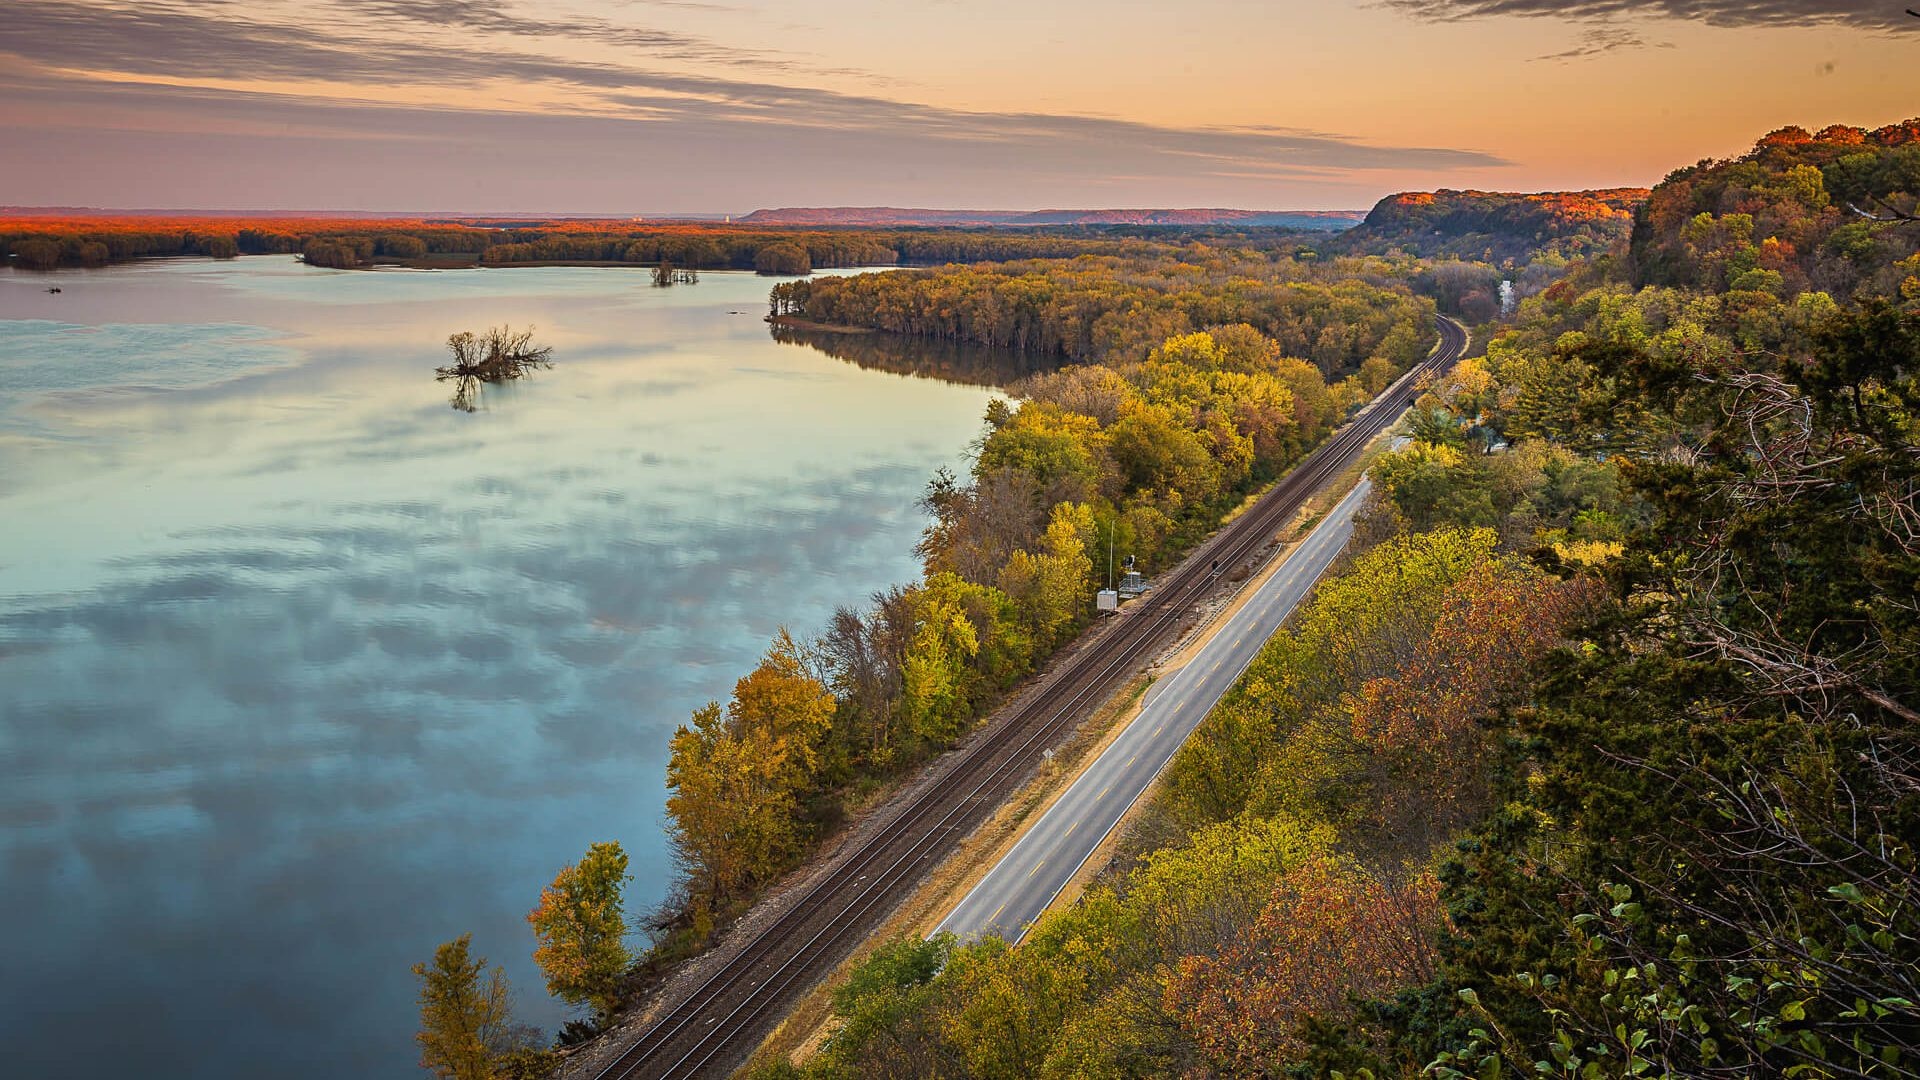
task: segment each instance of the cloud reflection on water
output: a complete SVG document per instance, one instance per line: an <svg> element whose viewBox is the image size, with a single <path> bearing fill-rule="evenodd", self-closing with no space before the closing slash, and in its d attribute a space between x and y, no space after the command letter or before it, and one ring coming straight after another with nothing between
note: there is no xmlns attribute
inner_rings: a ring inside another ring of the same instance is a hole
<svg viewBox="0 0 1920 1080"><path fill-rule="evenodd" d="M668 872L660 819L665 738L694 705L725 692L781 621L807 630L840 604L907 576L920 521L910 502L934 464L952 462L977 429L982 391L871 373L774 341L722 312L759 298L764 282L714 274L692 290L647 290L593 271L524 271L525 295L473 295L458 275L422 275L401 300L364 305L339 332L340 305L306 301L284 262L109 271L80 279L101 317L119 288L131 309L151 308L158 289L185 321L169 330L118 329L125 383L137 383L179 343L206 349L200 326L250 317L268 330L230 340L232 377L100 403L44 394L0 407L58 429L61 438L0 443L0 464L25 479L0 494L10 534L0 561L0 916L18 928L0 984L23 1007L0 1015L0 1039L24 1073L58 1074L71 1046L114 1032L100 1065L157 1077L300 1076L413 1076L411 963L464 929L513 976L530 1017L551 1024L560 1014L540 996L521 916L553 869L595 839L620 838L634 854L641 902L659 896ZM431 375L439 338L480 316L551 326L565 362L487 414L452 414ZM297 350L302 364L249 365L254 348ZM304 287L321 295L348 276L314 275ZM0 291L0 319L18 314L11 291ZM0 322L0 341L38 331Z"/></svg>

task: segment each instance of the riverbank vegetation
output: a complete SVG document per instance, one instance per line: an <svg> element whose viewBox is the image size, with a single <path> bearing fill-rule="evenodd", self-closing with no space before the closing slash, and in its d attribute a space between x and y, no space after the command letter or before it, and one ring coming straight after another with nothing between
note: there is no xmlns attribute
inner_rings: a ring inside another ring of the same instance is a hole
<svg viewBox="0 0 1920 1080"><path fill-rule="evenodd" d="M1105 547L1160 570L1425 351L1436 307L1490 318L1495 287L1512 281L1518 314L1416 403L1407 445L1380 458L1351 552L1179 753L1115 863L1077 903L1043 917L1021 946L909 940L884 945L836 994L834 1028L811 1060L771 1071L825 1076L1677 1074L1912 1075L1916 1040L1920 684L1920 507L1920 225L1920 122L1889 129L1774 132L1742 158L1680 170L1634 207L1630 230L1609 210L1610 243L1542 244L1529 257L1431 262L1406 252L1339 255L1331 245L1097 240L1125 246L777 285L774 314L1020 355L1014 402L994 402L968 472L930 483L920 579L843 610L814 636L777 635L756 667L677 730L667 770L679 889L644 921L652 948L631 965L599 902L558 878L541 905L574 944L541 944L550 984L605 1019L669 962L696 949L885 784L961 738L1010 687L1085 626ZM476 973L468 999L481 1011L492 985ZM861 338L843 333L813 343L848 352ZM1463 244L1479 219L1448 212Z"/></svg>
<svg viewBox="0 0 1920 1080"><path fill-rule="evenodd" d="M1155 307L1168 317L1139 317L1159 338L1112 337L1100 355L1018 352L927 338L944 368L1009 382L1016 399L991 404L972 465L963 476L941 472L927 488L921 578L844 609L812 636L779 635L726 699L697 710L672 739L667 810L681 876L669 901L641 919L651 949L632 959L600 916L620 912L619 888L587 864L612 864L598 849L548 888L534 919L549 990L587 1012L562 1039L590 1034L671 963L699 948L877 791L963 737L1013 685L1086 627L1107 550L1153 574L1167 567L1252 492L1277 477L1431 347L1435 305L1415 292L1421 267L1411 261L1299 262L1286 247L1215 252L1127 239L1127 254L1024 261L1017 274L1066 282L1059 294L1088 310L1099 304ZM531 338L504 330L450 344L472 364L530 349ZM818 348L849 351L877 334L807 334ZM1258 320L1285 340L1244 321L1208 323L1239 313ZM966 268L948 267L924 277L944 281ZM589 900L579 890L588 877L601 883ZM807 333L776 324L776 337ZM1000 264L982 272L1011 279Z"/></svg>
<svg viewBox="0 0 1920 1080"><path fill-rule="evenodd" d="M1008 383L1016 401L993 403L967 474L935 476L923 502L931 520L920 547L922 578L840 611L827 627L805 638L782 631L727 698L699 709L674 735L668 769L670 827L681 872L673 896L645 920L651 947L634 969L631 991L701 946L885 785L957 742L1018 682L1087 626L1093 591L1109 558L1131 555L1149 575L1165 568L1257 489L1276 478L1430 348L1437 304L1457 308L1473 289L1491 297L1495 272L1396 256L1323 256L1308 245L1264 239L1250 244L1125 240L1118 250L781 283L771 292L775 335L856 356L878 330L926 341L943 374L974 366ZM1550 613L1558 596L1481 532L1447 567L1485 592L1443 601ZM1358 872L1330 846L1334 832L1309 830L1314 890ZM1459 755L1459 731L1420 737L1381 719L1380 745L1424 737ZM1381 878L1382 902L1423 897ZM1275 834L1272 859L1310 850ZM1437 672L1454 656L1436 644L1427 662ZM618 1001L593 1002L600 1022Z"/></svg>
<svg viewBox="0 0 1920 1080"><path fill-rule="evenodd" d="M631 959L625 943L629 930L623 903L629 859L618 842L594 843L578 863L561 868L526 918L539 943L533 954L550 994L572 1005L591 1007L593 1021L571 1021L561 1033L562 1043L589 1036L618 1007ZM514 1021L512 993L503 970L470 953L470 935L463 935L437 947L432 963L415 964L412 972L420 980L418 1044L421 1048L420 1066L443 1080L533 1080L550 1075L559 1061L538 1030Z"/></svg>
<svg viewBox="0 0 1920 1080"><path fill-rule="evenodd" d="M1407 446L1382 458L1348 558L1181 750L1119 862L1079 902L1043 917L1021 946L908 940L882 947L835 995L835 1029L811 1060L768 1073L837 1076L1439 1075L1915 1076L1920 1060L1920 527L1920 224L1920 121L1885 129L1780 130L1742 157L1675 172L1636 214L1632 233L1523 304L1514 324L1418 402Z"/></svg>
<svg viewBox="0 0 1920 1080"><path fill-rule="evenodd" d="M848 325L870 324L887 304L989 308L1012 290L1049 298L1030 305L1035 327L1112 326L1112 332L1040 335L1049 348L1010 351L1005 337L980 343L1029 360L1031 372L1012 386L1019 403L994 402L968 475L936 475L923 503L932 518L921 545L923 578L845 610L811 640L779 634L758 667L738 682L730 699L699 710L672 740L668 808L682 870L681 889L655 922L656 958L693 948L795 864L877 787L957 742L1011 687L1087 626L1095 584L1111 556L1131 555L1149 575L1169 565L1253 491L1277 477L1430 348L1435 305L1411 290L1416 266L1361 260L1296 265L1290 253L1197 249L1126 257L1097 255L776 285L773 302ZM964 347L971 339L924 322L883 326ZM852 313L844 296L889 298ZM1258 319L1208 325L1205 320L1234 316Z"/></svg>
<svg viewBox="0 0 1920 1080"><path fill-rule="evenodd" d="M697 941L756 896L758 888L790 868L874 786L954 744L1013 685L1087 625L1100 553L1132 554L1149 574L1170 564L1251 490L1276 477L1411 361L1381 360L1330 385L1315 364L1283 355L1280 345L1244 323L1172 336L1132 363L1074 365L1031 376L1018 385L1019 405L995 402L970 475L940 474L924 500L932 519L922 543L923 579L875 597L869 608L842 610L822 633L803 644L783 633L725 703L702 708L673 738L668 809L683 870L683 893L660 924ZM1409 301L1398 310L1430 327L1431 306Z"/></svg>

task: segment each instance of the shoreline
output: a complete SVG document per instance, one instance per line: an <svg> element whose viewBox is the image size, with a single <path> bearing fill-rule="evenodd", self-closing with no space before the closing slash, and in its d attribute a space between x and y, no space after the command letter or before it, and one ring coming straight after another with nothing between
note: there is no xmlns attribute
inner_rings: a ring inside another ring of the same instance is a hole
<svg viewBox="0 0 1920 1080"><path fill-rule="evenodd" d="M798 316L788 315L767 316L764 321L773 326L818 333L858 336L878 334L884 332L875 328L818 322Z"/></svg>
<svg viewBox="0 0 1920 1080"><path fill-rule="evenodd" d="M619 260L572 260L564 259L488 262L465 253L405 258L382 256L352 267L319 266L305 262L299 252L247 252L225 257L194 253L140 255L96 263L66 263L49 267L26 266L0 255L0 266L19 273L52 274L68 271L95 270L160 261L193 260L228 262L271 257L292 257L297 265L320 269L363 271L401 269L424 270L496 269L573 267L644 270L652 272L660 263ZM880 272L908 268L911 264L897 262L814 267L809 274L766 274L749 267L679 267L701 273L747 273L772 280L808 277L823 271Z"/></svg>

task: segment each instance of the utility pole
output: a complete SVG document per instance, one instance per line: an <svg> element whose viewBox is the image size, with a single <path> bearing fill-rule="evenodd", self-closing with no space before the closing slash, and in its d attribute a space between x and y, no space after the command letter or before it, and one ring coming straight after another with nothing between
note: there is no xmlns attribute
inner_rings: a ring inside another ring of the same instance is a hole
<svg viewBox="0 0 1920 1080"><path fill-rule="evenodd" d="M1114 587L1114 558L1115 538L1117 530L1117 521L1110 520L1107 525L1109 548L1107 588L1097 591L1095 599L1097 612L1117 612L1119 605L1119 596Z"/></svg>
<svg viewBox="0 0 1920 1080"><path fill-rule="evenodd" d="M1117 521L1110 519L1108 524L1109 552L1108 579L1107 586L1109 590L1113 588L1114 535L1117 525Z"/></svg>

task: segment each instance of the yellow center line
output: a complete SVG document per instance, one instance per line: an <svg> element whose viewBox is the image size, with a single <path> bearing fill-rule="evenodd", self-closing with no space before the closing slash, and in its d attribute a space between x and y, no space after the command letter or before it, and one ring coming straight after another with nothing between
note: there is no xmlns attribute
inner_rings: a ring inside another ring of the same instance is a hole
<svg viewBox="0 0 1920 1080"><path fill-rule="evenodd" d="M1032 868L1027 876L1030 878L1041 868L1045 865L1045 860L1043 859Z"/></svg>
<svg viewBox="0 0 1920 1080"><path fill-rule="evenodd" d="M1004 902L989 916L988 922L991 923L998 917L1006 905Z"/></svg>
<svg viewBox="0 0 1920 1080"><path fill-rule="evenodd" d="M1070 824L1063 836L1070 836L1080 822L1077 820Z"/></svg>

